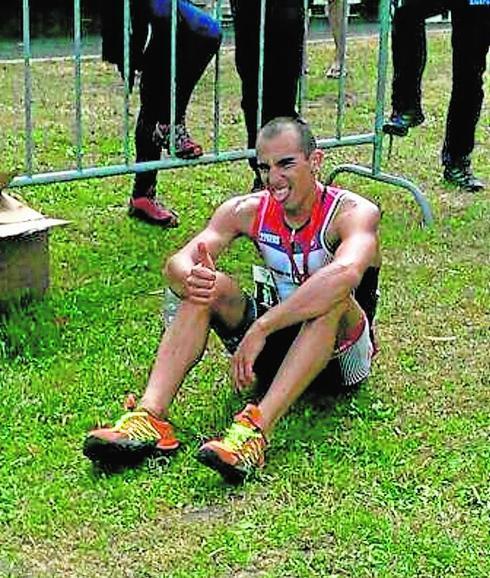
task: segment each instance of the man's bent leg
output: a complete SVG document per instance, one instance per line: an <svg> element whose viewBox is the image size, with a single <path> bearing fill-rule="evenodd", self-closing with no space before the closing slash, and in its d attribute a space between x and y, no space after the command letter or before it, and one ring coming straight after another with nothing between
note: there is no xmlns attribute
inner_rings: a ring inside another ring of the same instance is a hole
<svg viewBox="0 0 490 578"><path fill-rule="evenodd" d="M154 415L162 416L168 414L168 409L175 394L188 371L201 357L207 340L210 318L210 310L207 306L193 304L185 299L180 306L173 323L165 331L159 346L156 359L150 375L147 387L141 401L141 406Z"/></svg>
<svg viewBox="0 0 490 578"><path fill-rule="evenodd" d="M177 449L179 445L171 424L166 418L168 408L187 371L199 358L205 346L208 331L210 314L209 308L183 301L172 324L163 334L153 369L140 405L135 408L135 401L113 427L102 427L90 431L85 441L83 450L85 455L94 462L107 467L135 465L147 457L167 454Z"/></svg>
<svg viewBox="0 0 490 578"><path fill-rule="evenodd" d="M277 422L317 376L327 365L332 356L341 324L345 323L346 317L350 317L348 326L356 325L363 316L359 306L350 298L343 302L327 314L305 323L289 350L267 392L258 405L262 418L262 430L266 435L270 433Z"/></svg>
<svg viewBox="0 0 490 578"><path fill-rule="evenodd" d="M174 320L164 333L158 350L157 357L149 378L148 384L141 403L144 408L155 415L166 415L172 400L186 374L200 358L206 345L211 319L216 316L224 326L234 327L239 324L243 316L245 308L245 301L237 284L229 277L221 273L217 273L217 296L211 307L196 304L184 299L179 307Z"/></svg>
<svg viewBox="0 0 490 578"><path fill-rule="evenodd" d="M216 470L228 481L234 483L242 481L249 473L264 465L264 457L268 435L277 421L326 366L332 355L337 339L343 339L362 322L364 316L360 308L354 300L350 298L327 314L304 324L288 351L267 393L257 406L250 404L236 416L234 422L224 437L211 440L202 445L197 456L202 463Z"/></svg>
<svg viewBox="0 0 490 578"><path fill-rule="evenodd" d="M172 323L164 333L158 350L157 357L140 406L122 416L113 427L98 428L90 431L85 441L83 450L85 455L94 462L107 467L134 465L150 455L164 455L178 448L179 442L175 436L172 425L165 419L169 406L188 370L199 360L205 346L212 316L219 316L222 323L239 323L243 314L244 302L240 297L238 286L225 275L218 273L216 299L210 306L198 305L187 300L183 300Z"/></svg>

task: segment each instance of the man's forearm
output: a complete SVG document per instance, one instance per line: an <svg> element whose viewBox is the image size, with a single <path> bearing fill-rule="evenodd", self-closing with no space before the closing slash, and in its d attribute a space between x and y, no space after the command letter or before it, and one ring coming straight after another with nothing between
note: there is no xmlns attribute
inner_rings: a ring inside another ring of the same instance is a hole
<svg viewBox="0 0 490 578"><path fill-rule="evenodd" d="M326 314L346 298L357 285L359 281L359 276L352 268L341 264L333 263L315 274L292 294L289 298L268 311L255 322L263 333L269 335L279 330Z"/></svg>

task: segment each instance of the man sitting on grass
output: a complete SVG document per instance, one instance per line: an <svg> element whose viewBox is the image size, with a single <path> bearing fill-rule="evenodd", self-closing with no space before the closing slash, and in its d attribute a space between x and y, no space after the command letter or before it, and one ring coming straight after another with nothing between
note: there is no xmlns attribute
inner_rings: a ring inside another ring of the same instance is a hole
<svg viewBox="0 0 490 578"><path fill-rule="evenodd" d="M256 405L249 404L237 415L224 437L211 440L200 447L197 458L204 464L219 471L227 481L239 481L256 468L264 465L264 454L276 423L313 381L319 382L327 392L335 372L345 386L354 386L366 378L370 371L373 349L371 328L375 311L380 255L378 238L379 210L371 202L351 192L323 185L316 179L323 157L308 126L299 119L277 118L266 124L257 137L257 152L266 187L263 191L232 198L218 207L206 228L167 261L166 272L172 291L181 298L175 317L163 335L147 387L139 407L123 416L114 427L92 430L85 439L84 454L101 465L131 464L136 456L166 454L180 445L168 418L171 402L187 373L203 354L210 327L215 330L231 353L234 382L238 391L258 383L267 383L266 392ZM246 236L254 242L262 256L266 267L254 267L255 297L243 294L235 281L215 267L216 258L239 236Z"/></svg>

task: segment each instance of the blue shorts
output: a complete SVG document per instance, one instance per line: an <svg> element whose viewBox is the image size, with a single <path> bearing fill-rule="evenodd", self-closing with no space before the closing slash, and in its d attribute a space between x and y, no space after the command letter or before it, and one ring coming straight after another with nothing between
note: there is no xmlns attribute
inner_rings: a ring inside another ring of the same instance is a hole
<svg viewBox="0 0 490 578"><path fill-rule="evenodd" d="M190 30L199 35L207 37L218 38L222 37L219 23L206 12L198 8L187 0L178 0L177 5L177 12L179 20L187 26ZM153 16L160 18L169 19L171 15L172 5L171 0L151 0L151 11Z"/></svg>

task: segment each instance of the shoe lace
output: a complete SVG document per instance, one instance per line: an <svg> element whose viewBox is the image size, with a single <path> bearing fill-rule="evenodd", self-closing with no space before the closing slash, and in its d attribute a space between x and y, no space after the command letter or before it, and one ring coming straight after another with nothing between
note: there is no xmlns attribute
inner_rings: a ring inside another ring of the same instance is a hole
<svg viewBox="0 0 490 578"><path fill-rule="evenodd" d="M153 134L153 139L154 143L160 146L168 147L169 141L169 126L165 124L156 123L155 128Z"/></svg>
<svg viewBox="0 0 490 578"><path fill-rule="evenodd" d="M222 442L225 447L230 451L234 452L245 465L252 466L258 462L263 452L264 441L261 433L244 424L236 421L228 430Z"/></svg>
<svg viewBox="0 0 490 578"><path fill-rule="evenodd" d="M469 166L465 166L463 169L463 177L466 183L471 183L476 180L472 170Z"/></svg>
<svg viewBox="0 0 490 578"><path fill-rule="evenodd" d="M186 124L177 124L175 127L175 147L177 152L182 151L187 151L191 148L193 150L199 146L191 137L185 125ZM153 139L156 144L170 150L171 130L170 125L159 123L157 123L154 130Z"/></svg>
<svg viewBox="0 0 490 578"><path fill-rule="evenodd" d="M112 429L114 431L124 433L129 439L141 441L151 441L160 439L160 434L153 426L146 411L133 411L125 414L118 420Z"/></svg>
<svg viewBox="0 0 490 578"><path fill-rule="evenodd" d="M155 208L159 210L166 210L166 208L159 200L156 196L156 191L155 187L151 187L147 192L145 196L147 197Z"/></svg>
<svg viewBox="0 0 490 578"><path fill-rule="evenodd" d="M151 200L153 205L158 209L161 210L166 210L166 209L162 203L156 198L152 198Z"/></svg>
<svg viewBox="0 0 490 578"><path fill-rule="evenodd" d="M461 165L453 167L448 171L452 178L464 184L471 183L475 180L475 178L470 166L466 164L461 164Z"/></svg>

